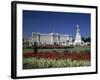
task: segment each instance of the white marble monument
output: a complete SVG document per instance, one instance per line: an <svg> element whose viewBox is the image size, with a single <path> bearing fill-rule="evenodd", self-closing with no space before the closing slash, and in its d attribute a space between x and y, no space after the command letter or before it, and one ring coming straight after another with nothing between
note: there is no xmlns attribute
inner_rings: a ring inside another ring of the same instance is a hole
<svg viewBox="0 0 100 80"><path fill-rule="evenodd" d="M79 25L76 25L77 28L76 33L75 41L74 41L73 45L78 45L82 46L84 42L82 41L81 37L80 28L79 30Z"/></svg>

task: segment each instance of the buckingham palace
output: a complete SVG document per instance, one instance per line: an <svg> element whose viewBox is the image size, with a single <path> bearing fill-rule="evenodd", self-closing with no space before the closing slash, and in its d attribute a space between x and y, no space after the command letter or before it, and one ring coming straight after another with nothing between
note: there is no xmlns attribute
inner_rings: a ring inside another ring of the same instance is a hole
<svg viewBox="0 0 100 80"><path fill-rule="evenodd" d="M72 44L72 40L73 40L71 35L67 35L67 34L62 35L57 33L52 33L48 34L40 33L32 32L32 43L33 45L35 41L38 45L71 45Z"/></svg>

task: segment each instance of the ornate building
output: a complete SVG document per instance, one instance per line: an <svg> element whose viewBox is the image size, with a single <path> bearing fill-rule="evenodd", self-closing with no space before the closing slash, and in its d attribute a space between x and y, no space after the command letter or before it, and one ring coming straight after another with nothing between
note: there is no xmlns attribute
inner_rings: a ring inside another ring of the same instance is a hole
<svg viewBox="0 0 100 80"><path fill-rule="evenodd" d="M72 36L68 35L64 34L66 35L61 35L57 33L52 33L48 34L38 33L32 32L32 43L33 45L35 41L38 45L67 45L67 46L72 44L72 39L73 41Z"/></svg>

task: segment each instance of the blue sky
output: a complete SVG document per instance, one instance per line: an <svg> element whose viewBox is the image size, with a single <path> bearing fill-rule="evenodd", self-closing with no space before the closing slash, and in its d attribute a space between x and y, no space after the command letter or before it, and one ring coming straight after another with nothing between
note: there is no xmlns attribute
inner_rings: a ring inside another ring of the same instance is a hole
<svg viewBox="0 0 100 80"><path fill-rule="evenodd" d="M60 12L56 12L40 11L33 11L23 10L23 36L26 37L30 37L32 36L32 32L47 33L56 32L54 33L64 34L68 34L73 36L74 38L76 34L76 25L78 24L80 27L81 35L85 37L89 37L90 35L90 28L91 24L90 26L91 15L86 13L76 13Z"/></svg>

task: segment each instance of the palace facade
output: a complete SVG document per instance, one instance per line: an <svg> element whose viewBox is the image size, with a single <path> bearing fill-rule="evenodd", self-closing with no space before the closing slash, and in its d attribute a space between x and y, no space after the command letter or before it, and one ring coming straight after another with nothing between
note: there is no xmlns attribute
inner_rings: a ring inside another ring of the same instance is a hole
<svg viewBox="0 0 100 80"><path fill-rule="evenodd" d="M71 35L68 35L64 34L66 35L61 35L57 33L53 33L47 34L40 33L32 32L32 44L37 43L39 45L71 45L72 44L72 40L73 40Z"/></svg>

